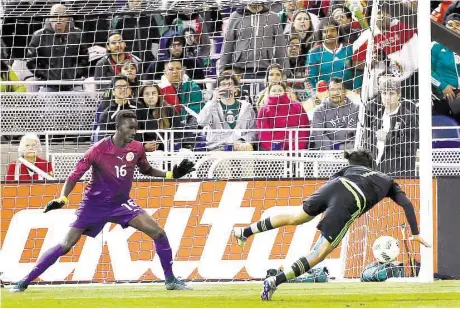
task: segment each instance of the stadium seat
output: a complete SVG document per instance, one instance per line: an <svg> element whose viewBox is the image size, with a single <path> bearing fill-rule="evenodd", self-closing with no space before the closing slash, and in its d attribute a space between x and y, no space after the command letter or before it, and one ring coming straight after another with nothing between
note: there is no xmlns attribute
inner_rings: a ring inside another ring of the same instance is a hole
<svg viewBox="0 0 460 309"><path fill-rule="evenodd" d="M433 137L432 146L434 148L460 148L460 130L457 128L450 129L432 129L432 139ZM433 115L432 118L432 127L447 126L459 126L458 122L454 119L450 117L442 115ZM435 140L437 139L450 139L448 140Z"/></svg>

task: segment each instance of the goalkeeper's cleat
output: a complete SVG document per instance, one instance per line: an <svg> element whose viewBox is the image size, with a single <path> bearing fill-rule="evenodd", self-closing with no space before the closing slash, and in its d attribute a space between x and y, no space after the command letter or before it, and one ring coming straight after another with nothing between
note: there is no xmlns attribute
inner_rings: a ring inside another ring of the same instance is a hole
<svg viewBox="0 0 460 309"><path fill-rule="evenodd" d="M192 288L188 286L182 281L179 279L174 277L172 280L167 280L165 281L165 285L167 290L192 290Z"/></svg>
<svg viewBox="0 0 460 309"><path fill-rule="evenodd" d="M243 236L243 228L238 227L234 227L232 232L234 236L236 239L238 245L242 248L244 247L247 240L247 237Z"/></svg>
<svg viewBox="0 0 460 309"><path fill-rule="evenodd" d="M276 278L273 276L264 280L264 287L262 292L261 293L261 297L262 301L271 301L272 297L272 296L276 290Z"/></svg>
<svg viewBox="0 0 460 309"><path fill-rule="evenodd" d="M11 293L19 293L23 292L27 289L28 285L24 281L20 280L22 281L17 282L10 290Z"/></svg>

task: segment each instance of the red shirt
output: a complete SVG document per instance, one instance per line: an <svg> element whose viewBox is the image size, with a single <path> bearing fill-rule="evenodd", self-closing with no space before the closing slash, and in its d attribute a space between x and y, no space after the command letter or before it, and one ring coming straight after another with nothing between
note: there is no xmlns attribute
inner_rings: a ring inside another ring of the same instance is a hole
<svg viewBox="0 0 460 309"><path fill-rule="evenodd" d="M43 180L38 174L28 169L27 166L17 161L10 162L7 173L5 177L5 181L34 181ZM53 171L51 162L45 160L38 157L36 159L35 166L48 174Z"/></svg>

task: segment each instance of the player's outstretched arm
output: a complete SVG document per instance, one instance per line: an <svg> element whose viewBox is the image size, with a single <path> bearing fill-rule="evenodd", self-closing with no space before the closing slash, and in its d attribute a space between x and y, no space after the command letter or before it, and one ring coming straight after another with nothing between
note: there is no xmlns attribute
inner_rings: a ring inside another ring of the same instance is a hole
<svg viewBox="0 0 460 309"><path fill-rule="evenodd" d="M157 177L169 179L178 179L194 171L195 172L194 163L187 159L183 159L179 165L175 165L171 171L164 171L153 168L149 163L139 165L142 174L153 177Z"/></svg>
<svg viewBox="0 0 460 309"><path fill-rule="evenodd" d="M61 195L60 197L49 202L47 204L45 207L44 213L48 213L47 212L55 209L59 209L67 205L68 203L68 197L73 190L76 184L77 183L72 181L68 180L64 183L63 189L62 187Z"/></svg>
<svg viewBox="0 0 460 309"><path fill-rule="evenodd" d="M431 247L431 245L423 239L420 235L414 208L411 202L407 197L405 193L395 181L392 187L388 193L387 197L389 197L404 209L405 215L411 229L412 236L410 239L419 243L427 247Z"/></svg>

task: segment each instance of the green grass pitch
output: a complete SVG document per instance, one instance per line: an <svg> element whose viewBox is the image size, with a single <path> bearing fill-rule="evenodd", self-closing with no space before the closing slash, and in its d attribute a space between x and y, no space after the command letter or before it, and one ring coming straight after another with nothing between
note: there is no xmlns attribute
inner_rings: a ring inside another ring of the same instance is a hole
<svg viewBox="0 0 460 309"><path fill-rule="evenodd" d="M261 288L261 283L239 284L192 284L194 291L166 291L163 286L158 284L146 285L117 285L97 286L31 287L24 293L17 294L9 293L7 288L1 289L1 307L114 307L253 307L336 307L340 308L357 307L361 308L370 307L456 307L460 306L460 281L438 281L430 284L403 283L319 283L315 284L309 283L286 284L279 287L271 302L261 302L259 295Z"/></svg>

